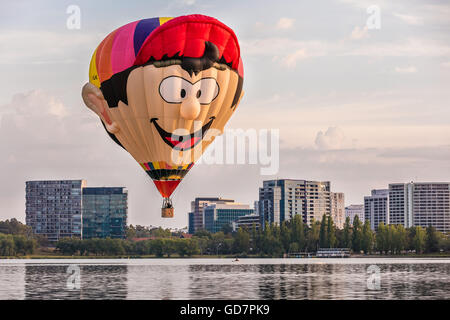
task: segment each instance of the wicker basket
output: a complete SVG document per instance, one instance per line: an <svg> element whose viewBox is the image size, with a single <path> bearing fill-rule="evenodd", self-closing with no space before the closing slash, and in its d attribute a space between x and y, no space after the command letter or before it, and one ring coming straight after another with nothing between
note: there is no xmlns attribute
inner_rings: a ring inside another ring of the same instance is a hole
<svg viewBox="0 0 450 320"><path fill-rule="evenodd" d="M174 214L174 208L162 208L161 211L161 217L164 218L173 218Z"/></svg>

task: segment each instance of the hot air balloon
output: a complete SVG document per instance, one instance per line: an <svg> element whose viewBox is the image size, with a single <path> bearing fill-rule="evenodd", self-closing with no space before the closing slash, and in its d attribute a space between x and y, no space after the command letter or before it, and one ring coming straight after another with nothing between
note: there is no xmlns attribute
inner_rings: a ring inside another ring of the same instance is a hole
<svg viewBox="0 0 450 320"><path fill-rule="evenodd" d="M202 15L188 15L175 18L155 18L139 20L123 26L110 33L97 47L90 62L89 81L82 89L82 97L87 107L97 114L108 134L114 141L132 155L153 181L163 198L162 217L173 217L173 208L170 196L206 148L215 139L211 132L222 133L225 125L236 109L243 94L243 67L238 40L232 29L214 18Z"/></svg>

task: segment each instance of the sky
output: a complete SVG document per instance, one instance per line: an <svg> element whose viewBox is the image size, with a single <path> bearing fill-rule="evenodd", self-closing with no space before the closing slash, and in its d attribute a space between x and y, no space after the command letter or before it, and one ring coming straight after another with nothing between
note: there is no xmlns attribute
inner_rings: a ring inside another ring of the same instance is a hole
<svg viewBox="0 0 450 320"><path fill-rule="evenodd" d="M345 205L362 203L372 189L387 188L389 183L415 181L450 181L450 4L445 1L378 1L374 0L272 1L199 0L149 1L44 1L18 0L0 2L0 173L0 220L14 218L25 221L25 181L43 179L86 179L89 186L125 186L129 194L128 223L185 228L191 200L198 196L220 196L253 205L263 180L283 178L330 181L332 191L345 193ZM273 175L262 175L259 164L203 164L195 165L174 193L175 219L160 218L161 197L148 176L133 159L107 136L97 116L85 107L81 98L81 88L88 80L89 63L93 51L108 33L130 21L161 16L177 16L195 13L213 16L233 28L239 40L245 72L244 99L227 125L228 129L278 129L280 142L279 155L279 171ZM67 10L72 4L80 8L80 29L69 29L66 24L71 15Z"/></svg>

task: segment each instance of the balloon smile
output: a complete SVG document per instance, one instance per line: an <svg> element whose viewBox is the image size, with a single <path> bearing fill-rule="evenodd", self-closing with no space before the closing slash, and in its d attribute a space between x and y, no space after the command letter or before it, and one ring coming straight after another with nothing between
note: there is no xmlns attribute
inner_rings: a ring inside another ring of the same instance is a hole
<svg viewBox="0 0 450 320"><path fill-rule="evenodd" d="M205 124L202 128L190 134L186 135L176 135L168 132L161 128L157 122L158 118L152 118L149 122L153 123L158 132L165 143L175 150L184 151L188 150L196 146L203 138L206 133L209 129L215 117L211 117L209 122Z"/></svg>

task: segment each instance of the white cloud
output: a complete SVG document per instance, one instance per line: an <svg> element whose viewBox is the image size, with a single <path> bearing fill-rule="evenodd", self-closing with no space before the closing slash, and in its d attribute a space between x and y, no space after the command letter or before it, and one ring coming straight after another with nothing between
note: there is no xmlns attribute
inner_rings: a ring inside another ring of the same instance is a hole
<svg viewBox="0 0 450 320"><path fill-rule="evenodd" d="M47 115L61 117L67 115L67 109L60 100L48 94L41 90L34 90L27 93L20 93L13 96L10 104L0 107L0 114L13 114L17 116L29 117L32 116L45 116Z"/></svg>
<svg viewBox="0 0 450 320"><path fill-rule="evenodd" d="M249 55L259 55L272 57L272 61L278 62L285 67L295 67L298 61L303 59L322 56L326 54L328 50L325 43L318 41L299 41L287 38L279 38L274 37L270 38L260 39L249 41L241 41L242 51Z"/></svg>
<svg viewBox="0 0 450 320"><path fill-rule="evenodd" d="M305 49L299 49L294 52L295 53L289 54L282 59L282 63L287 67L295 67L297 63L298 60L301 60L307 58L308 56Z"/></svg>
<svg viewBox="0 0 450 320"><path fill-rule="evenodd" d="M414 66L410 66L408 67L395 67L395 72L400 73L406 74L415 73L417 72L417 68Z"/></svg>
<svg viewBox="0 0 450 320"><path fill-rule="evenodd" d="M72 31L59 32L41 31L28 31L6 30L0 30L0 43L5 44L0 52L0 64L22 64L27 63L38 64L47 63L51 64L58 63L72 63L80 59L84 51L88 52L93 51L102 39L102 37L91 34L80 33Z"/></svg>
<svg viewBox="0 0 450 320"><path fill-rule="evenodd" d="M355 26L350 36L351 39L354 40L359 40L364 39L369 37L369 34L367 26L360 28L359 26Z"/></svg>
<svg viewBox="0 0 450 320"><path fill-rule="evenodd" d="M295 20L295 19L284 17L281 17L277 23L276 28L282 30L287 30L292 28L294 24Z"/></svg>
<svg viewBox="0 0 450 320"><path fill-rule="evenodd" d="M318 149L325 150L334 150L342 148L346 139L344 133L341 128L335 127L329 127L326 132L319 131L316 136L315 144Z"/></svg>
<svg viewBox="0 0 450 320"><path fill-rule="evenodd" d="M442 66L447 67L449 67L450 69L450 61L446 62L444 62L443 61Z"/></svg>
<svg viewBox="0 0 450 320"><path fill-rule="evenodd" d="M406 23L410 25L414 25L419 26L424 24L423 22L423 18L421 17L409 15L394 13L393 15L401 20Z"/></svg>
<svg viewBox="0 0 450 320"><path fill-rule="evenodd" d="M448 57L450 54L450 46L447 44L439 41L421 38L408 38L403 41L393 42L372 42L359 46L336 46L336 55L353 56L382 57L420 57L424 58L429 57Z"/></svg>

